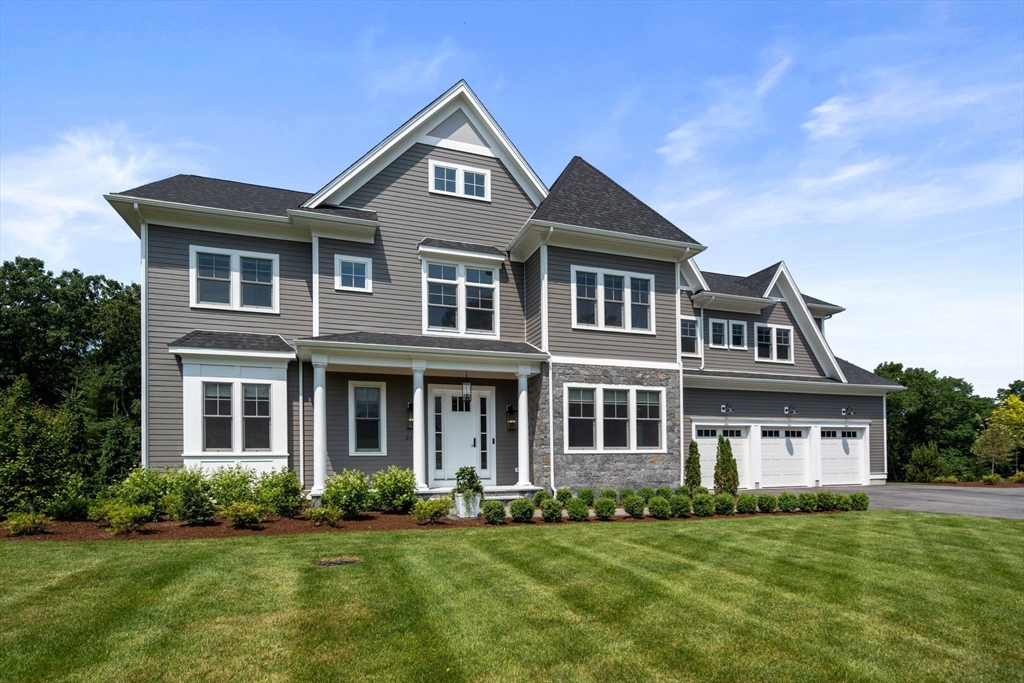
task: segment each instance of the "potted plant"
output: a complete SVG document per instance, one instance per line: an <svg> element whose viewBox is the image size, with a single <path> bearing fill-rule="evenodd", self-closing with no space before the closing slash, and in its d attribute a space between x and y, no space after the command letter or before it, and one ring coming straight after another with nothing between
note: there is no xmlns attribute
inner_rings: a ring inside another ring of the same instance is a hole
<svg viewBox="0 0 1024 683"><path fill-rule="evenodd" d="M454 489L455 499L456 515L461 518L474 518L480 516L480 507L483 494L483 483L473 466L460 467L456 474L456 485Z"/></svg>

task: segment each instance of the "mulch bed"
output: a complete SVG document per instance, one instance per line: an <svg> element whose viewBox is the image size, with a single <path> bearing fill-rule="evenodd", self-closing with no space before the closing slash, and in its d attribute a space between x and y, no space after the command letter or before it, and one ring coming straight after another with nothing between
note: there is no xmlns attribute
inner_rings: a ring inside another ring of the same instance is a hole
<svg viewBox="0 0 1024 683"><path fill-rule="evenodd" d="M282 535L308 533L338 533L361 531L386 531L416 529L431 530L487 526L482 518L468 519L448 518L437 524L420 524L410 515L372 512L361 515L358 519L341 521L337 527L325 525L317 527L304 518L275 518L266 520L258 529L236 528L228 521L218 518L208 525L190 526L171 520L150 523L136 532L114 535L107 530L105 525L90 521L80 522L54 521L43 534L24 536L11 536L0 532L0 540L15 541L175 540L184 539L221 538ZM592 518L586 522L573 522L567 519L555 524L569 525L576 524L635 523L658 521L649 516L639 519L618 516L606 523ZM506 526L542 526L547 524L539 517L524 525L507 521ZM727 516L735 518L767 516L763 514L737 514ZM720 517L716 516L701 518L673 519L679 522ZM775 512L768 515L805 514ZM819 512L813 514L834 514L839 511Z"/></svg>

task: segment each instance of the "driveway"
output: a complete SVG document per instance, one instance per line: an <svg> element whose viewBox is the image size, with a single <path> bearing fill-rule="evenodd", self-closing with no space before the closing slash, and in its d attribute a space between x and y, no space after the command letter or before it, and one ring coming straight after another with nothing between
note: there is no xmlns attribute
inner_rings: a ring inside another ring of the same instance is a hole
<svg viewBox="0 0 1024 683"><path fill-rule="evenodd" d="M816 491L829 490L845 493L861 491L870 495L870 509L891 509L958 514L1024 520L1024 488L1005 488L959 487L935 485L887 484L867 487L860 486L844 487L781 489L765 489L764 491L776 494L785 489L797 493L809 490Z"/></svg>

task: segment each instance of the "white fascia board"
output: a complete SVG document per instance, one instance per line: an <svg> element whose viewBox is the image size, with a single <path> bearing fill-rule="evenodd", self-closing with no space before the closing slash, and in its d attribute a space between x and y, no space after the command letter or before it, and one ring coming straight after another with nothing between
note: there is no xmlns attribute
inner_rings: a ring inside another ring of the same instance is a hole
<svg viewBox="0 0 1024 683"><path fill-rule="evenodd" d="M810 312L816 317L823 317L837 314L845 311L846 309L840 306L828 306L817 304L807 303L805 302Z"/></svg>
<svg viewBox="0 0 1024 683"><path fill-rule="evenodd" d="M304 242L309 242L311 238L309 230L293 224L289 217L215 208L174 202L112 195L103 196L132 229L139 235L140 217L148 224L262 237Z"/></svg>
<svg viewBox="0 0 1024 683"><path fill-rule="evenodd" d="M778 287L793 313L797 323L822 367L826 369L826 375L847 384L847 380L822 333L811 314L803 297L785 263L782 261L775 276L764 293L766 298L773 288Z"/></svg>
<svg viewBox="0 0 1024 683"><path fill-rule="evenodd" d="M684 279L687 281L697 281L701 289L706 290L710 289L694 258L691 257L683 261L680 267L684 272Z"/></svg>
<svg viewBox="0 0 1024 683"><path fill-rule="evenodd" d="M461 80L428 105L349 167L303 204L303 208L315 208L332 196L336 204L341 202L410 147L427 131L460 106L470 120L486 138L498 158L502 160L536 206L547 196L547 188L469 87L465 80Z"/></svg>
<svg viewBox="0 0 1024 683"><path fill-rule="evenodd" d="M525 261L541 244L630 256L676 263L683 259L687 259L705 250L707 246L654 237L640 236L586 227L529 219L508 245L507 250L516 261Z"/></svg>
<svg viewBox="0 0 1024 683"><path fill-rule="evenodd" d="M795 393L883 396L904 389L899 387L842 383L832 383L781 379L768 379L743 377L699 376L684 373L686 388L727 389L757 391L771 391Z"/></svg>
<svg viewBox="0 0 1024 683"><path fill-rule="evenodd" d="M471 262L484 263L495 266L499 266L504 263L504 256L438 247L425 246L421 245L418 248L418 254L422 257Z"/></svg>
<svg viewBox="0 0 1024 683"><path fill-rule="evenodd" d="M310 211L294 210L287 210L288 215L294 225L308 231L312 235L334 239L373 244L379 223L374 221L327 215Z"/></svg>
<svg viewBox="0 0 1024 683"><path fill-rule="evenodd" d="M192 347L168 346L169 354L180 356L184 359L207 359L226 360L230 359L267 361L284 364L296 360L296 353L283 351L280 352L198 348Z"/></svg>
<svg viewBox="0 0 1024 683"><path fill-rule="evenodd" d="M694 307L706 309L748 313L760 313L764 307L774 304L775 300L764 298L758 298L704 291L693 295L692 300Z"/></svg>

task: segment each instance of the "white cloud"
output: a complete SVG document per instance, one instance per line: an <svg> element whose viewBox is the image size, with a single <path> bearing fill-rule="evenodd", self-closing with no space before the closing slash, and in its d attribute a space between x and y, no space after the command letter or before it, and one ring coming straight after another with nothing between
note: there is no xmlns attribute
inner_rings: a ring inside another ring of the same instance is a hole
<svg viewBox="0 0 1024 683"><path fill-rule="evenodd" d="M64 134L51 146L4 156L0 162L4 171L0 180L0 235L4 259L19 255L39 256L55 269L73 265L75 253L86 244L99 240L117 242L135 239L102 197L104 193L128 189L195 165L165 146L145 142L129 133L123 124L99 129L77 129Z"/></svg>
<svg viewBox="0 0 1024 683"><path fill-rule="evenodd" d="M792 62L791 58L785 57L767 72L763 76L758 83L755 93L759 98L768 93L776 86L783 76L788 70Z"/></svg>
<svg viewBox="0 0 1024 683"><path fill-rule="evenodd" d="M383 31L375 31L367 34L361 58L361 73L369 93L407 95L436 89L447 64L463 52L447 38L435 45L404 45L396 49L379 46Z"/></svg>

